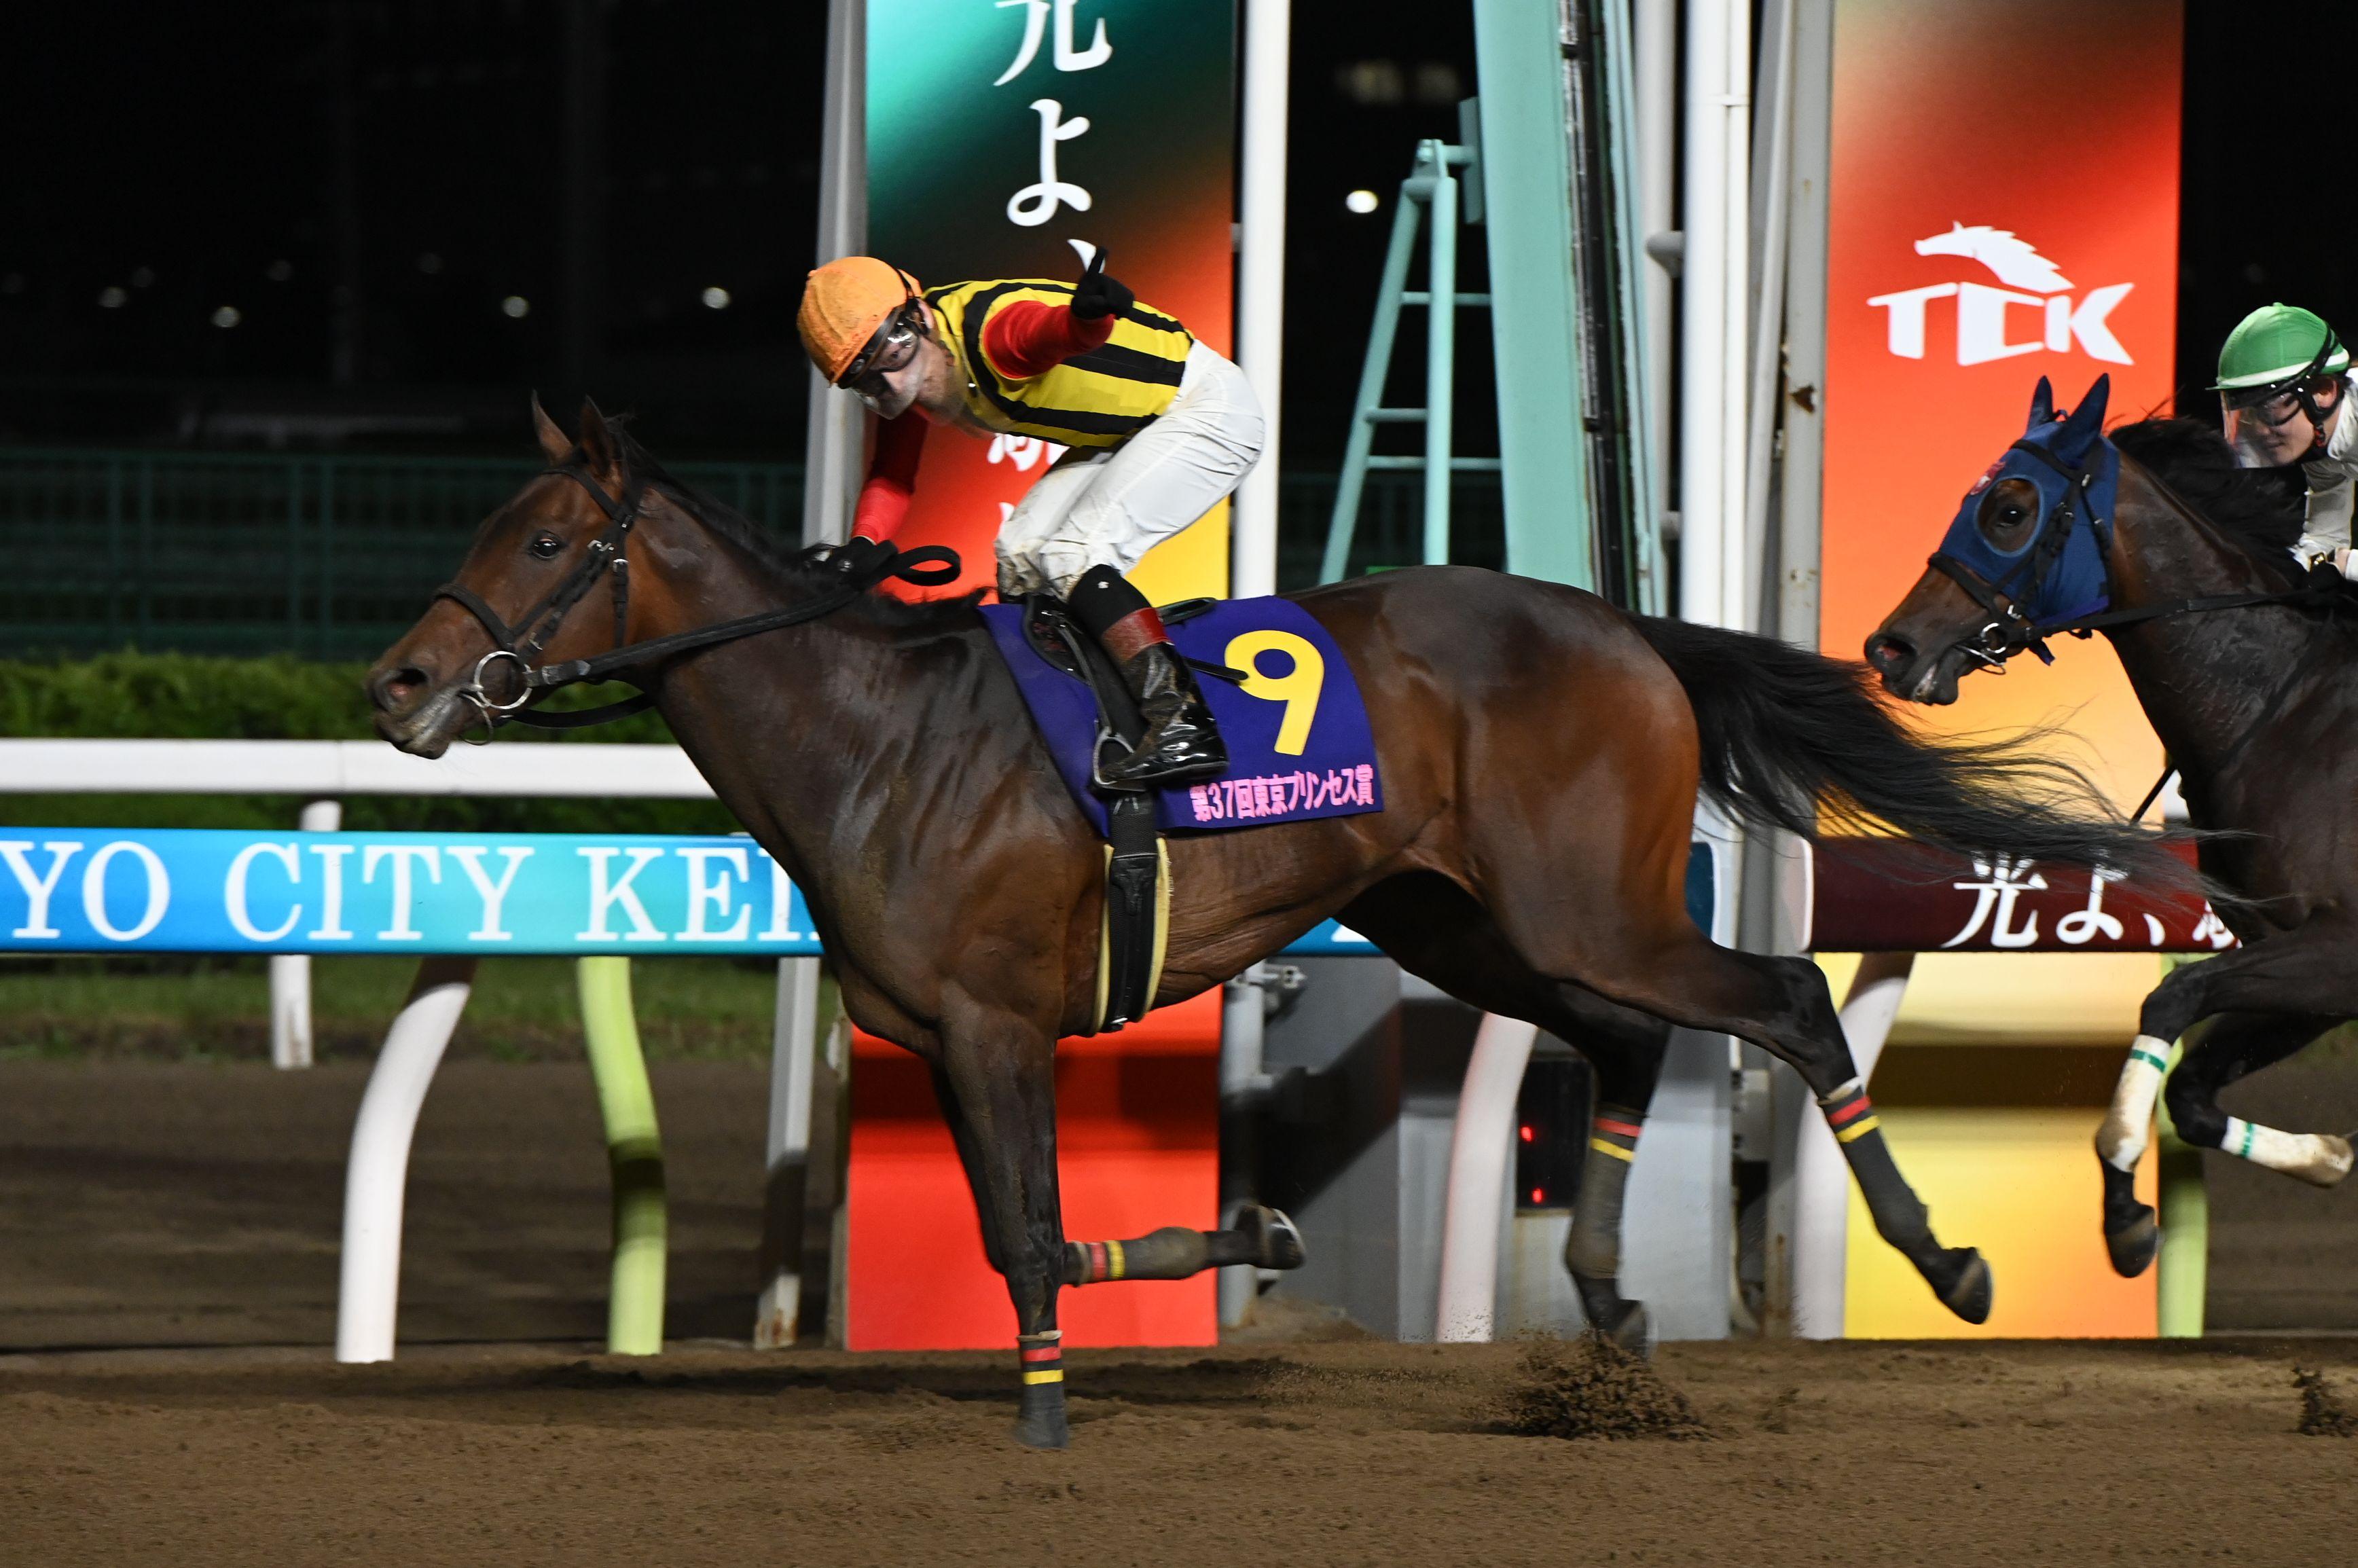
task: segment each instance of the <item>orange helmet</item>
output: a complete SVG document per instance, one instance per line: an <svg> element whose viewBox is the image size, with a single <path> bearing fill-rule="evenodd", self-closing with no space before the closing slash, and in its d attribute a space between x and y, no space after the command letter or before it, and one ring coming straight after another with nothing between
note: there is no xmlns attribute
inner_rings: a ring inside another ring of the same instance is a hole
<svg viewBox="0 0 2358 1568"><path fill-rule="evenodd" d="M875 257L854 254L834 260L810 272L798 314L797 328L810 359L832 384L837 382L879 330L904 306L917 299L922 287L912 276Z"/></svg>

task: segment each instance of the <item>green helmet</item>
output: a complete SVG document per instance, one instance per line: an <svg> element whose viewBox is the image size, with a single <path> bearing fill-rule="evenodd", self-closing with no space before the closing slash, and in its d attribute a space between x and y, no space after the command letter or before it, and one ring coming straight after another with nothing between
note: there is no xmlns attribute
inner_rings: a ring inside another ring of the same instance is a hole
<svg viewBox="0 0 2358 1568"><path fill-rule="evenodd" d="M2338 374L2350 368L2351 355L2327 323L2312 311L2274 302L2252 312L2234 329L2221 348L2218 380L2210 390L2228 392L2279 387L2320 374Z"/></svg>

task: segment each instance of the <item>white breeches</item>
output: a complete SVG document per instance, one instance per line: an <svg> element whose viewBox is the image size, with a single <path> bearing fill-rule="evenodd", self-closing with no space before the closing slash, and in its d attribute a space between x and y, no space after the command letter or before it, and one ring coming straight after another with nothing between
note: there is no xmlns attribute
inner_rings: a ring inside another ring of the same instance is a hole
<svg viewBox="0 0 2358 1568"><path fill-rule="evenodd" d="M1258 460L1266 434L1262 410L1239 368L1198 341L1191 348L1174 399L1167 410L1117 449L1071 449L1013 507L996 538L1000 593L1003 599L1046 589L1067 595L1079 576L1099 564L1127 572L1156 544L1196 521L1233 491Z"/></svg>

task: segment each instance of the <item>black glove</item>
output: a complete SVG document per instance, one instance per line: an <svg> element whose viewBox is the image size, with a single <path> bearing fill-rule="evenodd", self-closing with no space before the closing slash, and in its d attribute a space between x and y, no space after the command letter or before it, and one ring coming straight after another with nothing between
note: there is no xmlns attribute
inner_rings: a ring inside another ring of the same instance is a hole
<svg viewBox="0 0 2358 1568"><path fill-rule="evenodd" d="M1071 307L1073 314L1079 319L1093 320L1118 314L1135 304L1135 294L1127 287L1104 272L1107 251L1101 248L1096 252L1075 287Z"/></svg>
<svg viewBox="0 0 2358 1568"><path fill-rule="evenodd" d="M866 579L898 554L892 545L855 534L843 544L828 552L824 564L830 569L854 580Z"/></svg>

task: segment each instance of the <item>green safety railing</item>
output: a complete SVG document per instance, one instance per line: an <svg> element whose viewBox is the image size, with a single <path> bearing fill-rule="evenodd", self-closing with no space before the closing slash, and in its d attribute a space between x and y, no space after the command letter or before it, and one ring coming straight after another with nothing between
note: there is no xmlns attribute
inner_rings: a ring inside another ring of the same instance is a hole
<svg viewBox="0 0 2358 1568"><path fill-rule="evenodd" d="M476 526L537 470L526 460L0 448L0 546L11 567L0 582L0 656L97 654L122 648L240 655L281 653L324 659L371 659L408 628L464 552ZM1414 471L1366 474L1347 568L1353 574L1422 559L1424 479ZM799 536L803 470L797 463L682 463L671 466L677 476L741 512L784 540ZM1281 480L1281 582L1293 589L1317 582L1337 476L1312 470ZM1455 559L1495 567L1504 563L1504 533L1499 475L1484 472L1455 476Z"/></svg>
<svg viewBox="0 0 2358 1568"><path fill-rule="evenodd" d="M0 448L0 547L11 568L0 583L0 654L87 654L120 648L222 654L289 653L328 659L371 658L406 629L462 554L478 524L538 470L528 460L208 453ZM680 463L678 476L787 538L799 534L802 470L795 464Z"/></svg>

